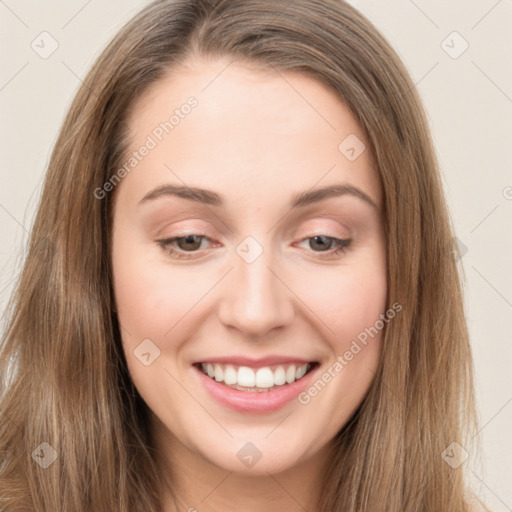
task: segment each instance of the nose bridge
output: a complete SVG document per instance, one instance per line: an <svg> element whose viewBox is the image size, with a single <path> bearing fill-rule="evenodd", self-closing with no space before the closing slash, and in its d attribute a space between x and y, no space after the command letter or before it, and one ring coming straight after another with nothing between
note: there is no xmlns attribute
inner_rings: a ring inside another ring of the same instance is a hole
<svg viewBox="0 0 512 512"><path fill-rule="evenodd" d="M293 305L291 301L290 292L277 276L276 270L279 266L270 247L265 246L253 237L249 235L236 248L234 268L223 298L220 314L223 324L233 326L249 335L256 336L261 336L273 328L287 324L293 318Z"/></svg>

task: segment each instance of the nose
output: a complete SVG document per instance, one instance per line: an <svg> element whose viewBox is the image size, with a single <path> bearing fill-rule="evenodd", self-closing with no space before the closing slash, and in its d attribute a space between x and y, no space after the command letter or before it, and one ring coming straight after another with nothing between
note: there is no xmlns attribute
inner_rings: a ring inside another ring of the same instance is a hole
<svg viewBox="0 0 512 512"><path fill-rule="evenodd" d="M248 337L257 338L263 337L273 330L291 323L294 316L293 293L287 284L284 276L270 250L265 250L255 261L247 262L236 254L234 256L234 267L224 285L221 303L219 309L219 317L224 326L235 328Z"/></svg>

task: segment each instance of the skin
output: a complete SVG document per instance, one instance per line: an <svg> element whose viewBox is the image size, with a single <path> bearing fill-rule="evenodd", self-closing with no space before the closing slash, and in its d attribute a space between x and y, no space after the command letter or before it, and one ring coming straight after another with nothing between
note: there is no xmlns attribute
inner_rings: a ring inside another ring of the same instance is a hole
<svg viewBox="0 0 512 512"><path fill-rule="evenodd" d="M361 331L370 326L386 311L387 286L384 230L381 215L382 191L369 150L350 162L337 147L351 133L367 144L361 127L342 101L315 79L293 72L276 73L222 60L194 60L168 74L139 99L130 113L130 153L141 146L154 129L192 95L199 103L116 187L112 259L116 304L126 358L133 382L152 412L152 432L161 456L172 468L172 487L178 495L179 510L215 510L274 511L317 510L321 477L334 437L361 403L370 386L381 355L381 331L305 406L295 400L273 414L250 414L233 411L215 401L203 387L190 363L209 357L240 354L255 358L273 354L293 355L320 362L319 377L348 349ZM165 183L213 190L224 197L224 207L207 206L172 195L137 204L149 191ZM292 210L287 203L298 192L341 183L357 187L374 201L376 208L357 197L346 194ZM207 235L195 243L174 242L173 248L192 257L178 260L155 241L188 234ZM261 245L263 252L253 263L246 263L235 250L249 234ZM133 353L142 340L150 338L161 354L147 367ZM249 469L235 455L249 441L258 447L263 457ZM323 248L312 237L320 235L353 241L346 251L336 254L328 237ZM176 510L166 491L161 490L166 511Z"/></svg>

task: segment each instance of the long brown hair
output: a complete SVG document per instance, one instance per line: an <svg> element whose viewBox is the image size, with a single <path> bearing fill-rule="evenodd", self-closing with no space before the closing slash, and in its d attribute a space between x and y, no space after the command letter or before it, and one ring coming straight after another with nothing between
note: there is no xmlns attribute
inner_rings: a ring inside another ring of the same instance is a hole
<svg viewBox="0 0 512 512"><path fill-rule="evenodd" d="M453 236L428 125L415 87L398 57L374 26L351 6L340 0L157 0L146 7L118 33L93 66L72 103L53 151L29 244L28 256L8 308L9 318L0 349L1 394L0 399L0 506L1 510L145 512L162 510L157 498L162 484L148 427L148 409L131 382L122 351L111 282L110 240L113 192L98 200L96 192L120 169L126 149L127 117L137 98L172 69L192 56L225 57L281 72L291 69L314 77L337 94L362 124L383 187L388 269L388 303L400 302L404 310L386 327L382 359L371 388L353 419L337 434L336 447L326 471L319 510L323 512L443 511L460 512L470 510L463 470L445 462L441 454L454 441L462 446L475 425L471 357L457 265L451 242Z"/></svg>

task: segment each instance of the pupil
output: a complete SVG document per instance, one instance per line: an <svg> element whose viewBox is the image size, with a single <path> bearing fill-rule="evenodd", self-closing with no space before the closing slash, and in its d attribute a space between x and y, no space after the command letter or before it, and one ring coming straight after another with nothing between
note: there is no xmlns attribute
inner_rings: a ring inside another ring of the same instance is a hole
<svg viewBox="0 0 512 512"><path fill-rule="evenodd" d="M188 235L184 237L181 237L185 244L200 245L200 240L199 242L195 241L194 243L194 239L198 238L197 235ZM197 249L198 247L193 246L192 249Z"/></svg>
<svg viewBox="0 0 512 512"><path fill-rule="evenodd" d="M315 244L319 241L317 240L324 239L324 240L328 237L322 236L315 236L313 237L314 241L314 245ZM328 244L324 243L321 242L319 246L322 250L322 248L325 249Z"/></svg>

